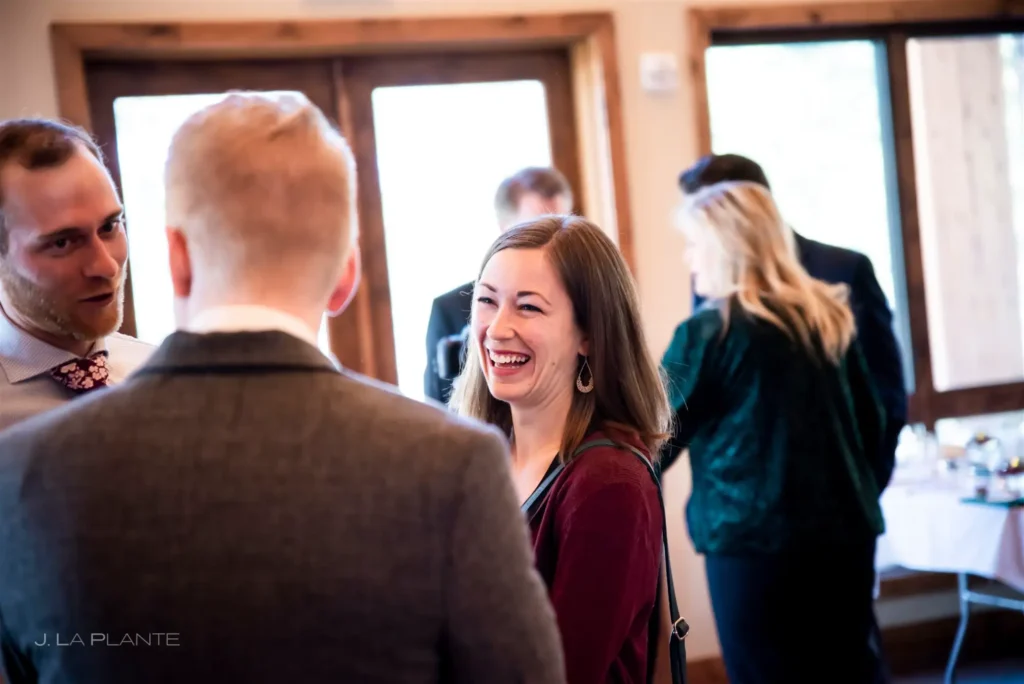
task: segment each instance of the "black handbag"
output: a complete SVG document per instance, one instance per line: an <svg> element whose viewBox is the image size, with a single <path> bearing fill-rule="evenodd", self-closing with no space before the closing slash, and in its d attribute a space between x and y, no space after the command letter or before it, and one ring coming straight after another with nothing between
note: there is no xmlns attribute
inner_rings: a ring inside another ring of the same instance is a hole
<svg viewBox="0 0 1024 684"><path fill-rule="evenodd" d="M588 441L576 449L573 458L590 448L608 446L631 451L644 464L657 488L662 511L663 525L663 550L657 595L649 626L648 665L648 684L687 684L685 639L689 631L689 624L680 616L676 598L668 551L667 520L660 480L652 464L641 451L631 446L618 444L608 439ZM544 505L544 498L550 487L563 471L564 465L559 462L550 469L536 489L521 507L528 519L532 518Z"/></svg>

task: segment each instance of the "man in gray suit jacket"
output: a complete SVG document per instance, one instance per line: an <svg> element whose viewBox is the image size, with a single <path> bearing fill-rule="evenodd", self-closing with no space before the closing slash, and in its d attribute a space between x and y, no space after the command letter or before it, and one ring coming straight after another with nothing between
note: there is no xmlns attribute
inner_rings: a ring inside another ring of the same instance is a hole
<svg viewBox="0 0 1024 684"><path fill-rule="evenodd" d="M0 437L0 653L7 682L175 682L562 682L564 675L556 622L531 560L526 529L509 479L505 441L495 432L336 369L316 348L316 331L324 308L338 313L350 300L359 278L355 239L353 165L348 147L306 99L238 94L193 116L174 137L167 166L167 233L179 328L138 372L121 385L20 423Z"/></svg>

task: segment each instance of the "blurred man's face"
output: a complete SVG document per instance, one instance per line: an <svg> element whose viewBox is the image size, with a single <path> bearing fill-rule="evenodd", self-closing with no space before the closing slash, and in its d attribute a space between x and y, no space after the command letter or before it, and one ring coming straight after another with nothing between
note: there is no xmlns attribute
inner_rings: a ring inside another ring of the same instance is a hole
<svg viewBox="0 0 1024 684"><path fill-rule="evenodd" d="M571 200L564 195L559 195L549 199L532 192L527 192L520 198L517 217L512 225L542 216L552 214L569 214L572 210Z"/></svg>
<svg viewBox="0 0 1024 684"><path fill-rule="evenodd" d="M121 323L127 246L123 217L123 209L110 176L103 164L83 148L59 167L31 171L10 163L0 170L0 178L8 236L7 251L0 258L0 303L8 317L18 326L52 345L67 349L90 343L117 330Z"/></svg>

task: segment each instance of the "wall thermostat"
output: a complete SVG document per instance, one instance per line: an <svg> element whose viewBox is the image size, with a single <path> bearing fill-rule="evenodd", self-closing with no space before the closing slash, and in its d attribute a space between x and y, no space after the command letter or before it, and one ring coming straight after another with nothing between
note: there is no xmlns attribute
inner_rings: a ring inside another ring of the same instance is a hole
<svg viewBox="0 0 1024 684"><path fill-rule="evenodd" d="M654 93L667 93L676 91L679 86L679 65L677 56L673 53L650 52L641 54L640 59L640 71L642 88L646 91Z"/></svg>

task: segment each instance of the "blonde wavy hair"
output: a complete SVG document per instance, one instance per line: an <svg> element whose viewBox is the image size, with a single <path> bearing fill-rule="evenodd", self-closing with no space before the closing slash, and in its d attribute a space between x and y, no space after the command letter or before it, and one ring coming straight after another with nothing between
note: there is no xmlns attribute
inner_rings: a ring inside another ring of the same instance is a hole
<svg viewBox="0 0 1024 684"><path fill-rule="evenodd" d="M725 303L721 310L728 328L729 303L734 301L747 313L772 324L799 342L814 356L822 352L835 365L845 354L855 334L855 322L848 303L849 291L847 285L834 285L812 278L800 264L792 231L783 220L769 191L761 185L750 182L722 182L704 188L686 198L679 215L681 229L689 242L700 242L706 247L707 263L701 264L703 272L714 291L706 294Z"/></svg>
<svg viewBox="0 0 1024 684"><path fill-rule="evenodd" d="M571 299L576 324L590 342L587 364L594 387L591 393L574 392L560 451L561 460L567 461L589 433L596 429L608 429L612 440L616 431L637 436L656 459L660 447L670 434L671 414L664 381L656 361L651 357L640 318L640 308L635 283L617 247L598 226L579 216L548 216L518 224L497 238L484 258L480 273L494 255L506 249L543 249ZM498 426L510 439L514 439L510 406L491 395L484 375L478 343L470 341L466 361L448 404L456 413ZM582 372L584 358L578 358L577 373Z"/></svg>

